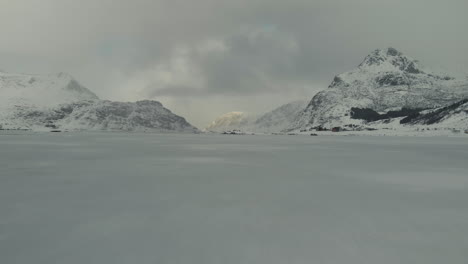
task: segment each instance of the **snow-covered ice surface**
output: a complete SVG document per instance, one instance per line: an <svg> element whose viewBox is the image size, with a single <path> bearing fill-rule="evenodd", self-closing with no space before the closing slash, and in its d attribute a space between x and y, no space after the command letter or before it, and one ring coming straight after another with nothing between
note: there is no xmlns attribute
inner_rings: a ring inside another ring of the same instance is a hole
<svg viewBox="0 0 468 264"><path fill-rule="evenodd" d="M241 263L270 264L316 263L329 264L466 263L468 259L468 142L466 137L358 137L178 135L107 133L31 133L3 132L0 136L0 263L45 263L89 264L144 263L237 264Z"/></svg>

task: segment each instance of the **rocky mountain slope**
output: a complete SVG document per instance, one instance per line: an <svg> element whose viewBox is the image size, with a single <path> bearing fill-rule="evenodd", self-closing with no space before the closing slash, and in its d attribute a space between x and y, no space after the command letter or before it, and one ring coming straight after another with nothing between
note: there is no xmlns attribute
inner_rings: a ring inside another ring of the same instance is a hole
<svg viewBox="0 0 468 264"><path fill-rule="evenodd" d="M373 125L369 123L378 120L368 120L360 118L355 118L356 109L371 111L384 115L388 113L400 112L400 116L392 116L387 119L404 117L404 111L421 111L425 109L433 109L449 105L468 97L468 83L464 80L458 80L446 75L437 75L422 67L418 61L407 56L392 48L384 50L377 50L368 55L356 69L336 76L328 88L314 96L304 111L296 117L291 129L308 129L319 126L325 127Z"/></svg>
<svg viewBox="0 0 468 264"><path fill-rule="evenodd" d="M132 103L124 102L114 102L101 100L92 92L81 85L69 75L63 73L56 75L35 75L2 73L0 75L0 128L5 129L48 130L95 130L118 131L146 131L169 132L197 132L196 128L191 125L183 118L174 114L156 101L140 101Z"/></svg>
<svg viewBox="0 0 468 264"><path fill-rule="evenodd" d="M433 110L428 111L424 111L416 114L410 115L401 120L400 123L404 124L417 125L430 125L434 126L454 128L459 129L468 129L468 99L465 99L450 105Z"/></svg>

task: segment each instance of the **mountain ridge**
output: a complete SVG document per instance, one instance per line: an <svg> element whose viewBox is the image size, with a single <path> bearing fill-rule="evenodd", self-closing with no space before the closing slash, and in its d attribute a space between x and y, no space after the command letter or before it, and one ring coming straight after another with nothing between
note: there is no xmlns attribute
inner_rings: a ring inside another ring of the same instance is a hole
<svg viewBox="0 0 468 264"><path fill-rule="evenodd" d="M207 131L220 132L231 130L241 130L251 132L266 133L279 132L287 128L291 125L291 121L303 110L307 103L305 100L299 100L284 104L272 110L257 117L243 112L230 112L220 116L206 128Z"/></svg>
<svg viewBox="0 0 468 264"><path fill-rule="evenodd" d="M296 117L290 130L305 129L320 126L331 127L349 125L367 125L364 121L351 118L351 108L370 109L377 112L385 112L399 110L404 108L415 109L433 109L452 104L468 96L468 82L456 79L447 75L437 75L426 69L416 60L407 56L393 48L374 50L353 70L335 76L328 88L316 94L301 114Z"/></svg>
<svg viewBox="0 0 468 264"><path fill-rule="evenodd" d="M134 102L114 102L106 100L102 100L90 90L83 86L70 75L66 73L43 75L16 74L1 72L0 77L0 129L19 129L43 131L54 130L93 130L116 131L142 131L165 132L198 132L198 129L189 124L184 118L176 115L166 108L159 101L146 100Z"/></svg>

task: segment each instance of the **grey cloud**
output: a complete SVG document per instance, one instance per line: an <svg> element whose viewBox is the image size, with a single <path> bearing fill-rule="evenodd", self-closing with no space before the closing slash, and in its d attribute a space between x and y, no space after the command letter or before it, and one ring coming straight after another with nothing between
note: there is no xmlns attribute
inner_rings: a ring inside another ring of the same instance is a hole
<svg viewBox="0 0 468 264"><path fill-rule="evenodd" d="M301 51L294 37L276 30L272 24L262 27L250 27L232 35L220 37L213 37L190 46L176 48L169 57L155 65L144 75L136 78L147 80L146 89L142 92L150 96L188 96L225 95L245 95L271 93L290 93L286 88L295 89L300 82L304 86L311 82L308 75L299 76L295 74L297 66L297 59L300 55ZM152 80L149 76L156 76Z"/></svg>

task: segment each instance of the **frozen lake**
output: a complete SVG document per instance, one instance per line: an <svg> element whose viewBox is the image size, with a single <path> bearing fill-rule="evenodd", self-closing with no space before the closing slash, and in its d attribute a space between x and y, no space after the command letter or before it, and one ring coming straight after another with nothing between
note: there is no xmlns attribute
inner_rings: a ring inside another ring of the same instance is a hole
<svg viewBox="0 0 468 264"><path fill-rule="evenodd" d="M105 133L41 134L20 133L13 135L4 132L0 136L0 264L49 264L53 263L78 264L154 263L161 264L289 264L304 263L335 264L438 263L463 264L468 262L468 138L428 137L350 137L179 135L168 135Z"/></svg>

